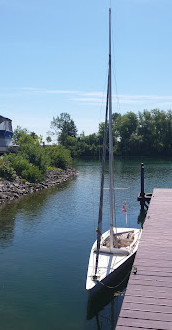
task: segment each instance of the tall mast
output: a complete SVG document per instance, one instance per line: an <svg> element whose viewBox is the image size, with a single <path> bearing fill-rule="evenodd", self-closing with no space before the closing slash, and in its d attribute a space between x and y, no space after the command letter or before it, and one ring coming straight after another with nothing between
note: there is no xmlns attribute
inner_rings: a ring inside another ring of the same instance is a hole
<svg viewBox="0 0 172 330"><path fill-rule="evenodd" d="M113 145L112 126L112 92L111 73L111 7L109 10L109 163L110 183L110 249L114 248L113 247L113 208L114 192L114 188L113 169Z"/></svg>

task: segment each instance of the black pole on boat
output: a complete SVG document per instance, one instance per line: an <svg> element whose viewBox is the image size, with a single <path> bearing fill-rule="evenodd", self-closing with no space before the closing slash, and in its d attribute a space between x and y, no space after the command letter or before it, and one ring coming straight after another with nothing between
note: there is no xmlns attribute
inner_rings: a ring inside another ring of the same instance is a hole
<svg viewBox="0 0 172 330"><path fill-rule="evenodd" d="M144 209L144 205L145 203L144 198L145 194L144 189L144 165L145 164L141 163L141 194L140 192L141 199L140 203L141 207L141 209Z"/></svg>

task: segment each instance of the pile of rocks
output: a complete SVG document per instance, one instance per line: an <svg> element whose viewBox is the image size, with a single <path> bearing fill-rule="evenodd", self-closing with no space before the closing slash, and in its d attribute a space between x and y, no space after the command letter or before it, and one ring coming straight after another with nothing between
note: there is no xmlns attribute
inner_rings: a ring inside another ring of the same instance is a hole
<svg viewBox="0 0 172 330"><path fill-rule="evenodd" d="M21 196L38 191L49 188L64 182L78 174L78 171L74 169L70 168L67 169L63 171L59 171L53 170L54 171L49 171L44 181L40 183L33 183L25 182L19 179L17 179L13 182L12 182L5 180L0 180L0 204L9 201L16 199L17 199Z"/></svg>

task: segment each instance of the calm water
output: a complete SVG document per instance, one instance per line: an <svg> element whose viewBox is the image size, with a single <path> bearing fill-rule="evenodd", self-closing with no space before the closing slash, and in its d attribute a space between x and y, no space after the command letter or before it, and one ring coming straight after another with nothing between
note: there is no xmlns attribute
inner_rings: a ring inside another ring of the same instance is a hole
<svg viewBox="0 0 172 330"><path fill-rule="evenodd" d="M1 209L0 224L0 330L43 330L72 329L76 330L89 329L115 329L115 324L123 298L122 294L103 307L103 303L99 299L100 310L95 316L95 306L90 306L85 288L85 284L88 261L91 246L96 237L95 233L98 209L100 170L100 164L96 162L81 162L74 165L79 169L80 173L77 177L62 186L26 197ZM140 191L140 164L143 160L145 164L145 192L152 192L154 187L167 188L172 188L172 160L126 159L116 161L115 167L116 187L121 189L116 189L117 221L119 226L125 226L125 216L122 212L122 205L126 200L128 215L128 226L140 227L139 216L140 209L137 200L137 196ZM105 190L105 216L108 216L108 190ZM108 186L108 171L106 171L105 186ZM104 230L108 229L108 224L104 224Z"/></svg>

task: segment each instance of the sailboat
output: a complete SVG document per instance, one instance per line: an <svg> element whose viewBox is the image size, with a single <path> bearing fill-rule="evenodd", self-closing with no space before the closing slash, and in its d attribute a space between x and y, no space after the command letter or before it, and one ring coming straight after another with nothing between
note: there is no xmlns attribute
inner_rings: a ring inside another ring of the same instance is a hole
<svg viewBox="0 0 172 330"><path fill-rule="evenodd" d="M107 91L106 110L104 132L103 154L102 159L102 169L100 193L99 211L97 233L97 238L92 247L89 260L86 284L86 289L93 293L104 286L109 287L112 281L116 280L116 282L120 281L123 271L133 262L138 246L141 235L141 229L129 228L118 228L116 224L113 226L115 209L114 200L115 194L113 168L113 146L112 123L112 95L111 72L111 7L109 10L109 63L108 82ZM110 229L102 234L103 201L104 183L104 175L106 152L108 118L109 116L109 189L110 221Z"/></svg>

